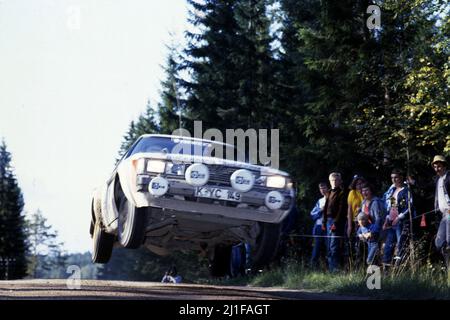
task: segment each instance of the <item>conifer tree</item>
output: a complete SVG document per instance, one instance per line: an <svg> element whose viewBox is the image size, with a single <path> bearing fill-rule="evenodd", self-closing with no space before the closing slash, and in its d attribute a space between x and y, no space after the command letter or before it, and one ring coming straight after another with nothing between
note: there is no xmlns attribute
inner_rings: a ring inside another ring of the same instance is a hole
<svg viewBox="0 0 450 320"><path fill-rule="evenodd" d="M147 134L157 133L161 131L155 117L155 111L152 107L149 100L147 103L146 111L142 114L141 114L136 122L134 121L131 122L127 133L123 138L119 152L119 159L116 159L116 164L120 159L137 139L140 135Z"/></svg>
<svg viewBox="0 0 450 320"><path fill-rule="evenodd" d="M53 268L64 266L65 256L63 253L63 243L57 242L58 233L54 230L52 226L48 224L47 220L39 209L34 212L26 222L27 228L28 239L30 247L28 258L28 273L35 278L39 278L48 273Z"/></svg>
<svg viewBox="0 0 450 320"><path fill-rule="evenodd" d="M190 22L199 30L197 33L187 32L189 44L185 52L185 61L182 67L190 72L190 78L183 83L188 97L186 102L191 120L203 120L203 128L217 128L223 131L228 128L256 128L269 126L273 115L270 85L272 81L272 55L270 46L271 40L269 33L270 21L267 16L266 7L266 1L260 0L239 1L235 0L208 0L201 3L193 0L189 0L192 7Z"/></svg>
<svg viewBox="0 0 450 320"><path fill-rule="evenodd" d="M3 140L0 146L0 260L0 279L5 279L7 274L7 279L16 279L23 278L26 274L26 256L27 246L24 222L24 217L22 213L24 203L22 193L11 165L11 155L7 150L6 142Z"/></svg>
<svg viewBox="0 0 450 320"><path fill-rule="evenodd" d="M178 62L179 54L177 53L175 45L168 46L169 52L168 56L166 59L166 65L164 66L165 74L165 80L161 82L161 86L160 97L161 101L158 105L158 111L157 111L161 133L170 134L180 127L180 120L181 122L181 127L187 126L188 119L185 117L183 105L184 105L184 101L181 96L181 90L180 79L178 73L180 67Z"/></svg>

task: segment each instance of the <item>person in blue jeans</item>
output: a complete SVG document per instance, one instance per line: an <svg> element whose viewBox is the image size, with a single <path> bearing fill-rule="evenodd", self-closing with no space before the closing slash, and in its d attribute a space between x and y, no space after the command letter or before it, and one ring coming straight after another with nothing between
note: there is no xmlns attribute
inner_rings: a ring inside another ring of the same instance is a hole
<svg viewBox="0 0 450 320"><path fill-rule="evenodd" d="M343 183L340 172L332 172L329 176L329 178L331 189L327 196L323 212L322 229L327 231L327 249L328 267L330 272L336 272L341 266L342 261L343 243L345 224L347 218L348 204L347 200L348 198L348 192L342 188Z"/></svg>
<svg viewBox="0 0 450 320"><path fill-rule="evenodd" d="M367 244L367 257L366 262L368 265L372 265L376 256L378 252L378 246L379 230L375 223L370 222L370 216L363 212L361 212L357 217L359 227L356 234L359 239L364 243L362 244Z"/></svg>
<svg viewBox="0 0 450 320"><path fill-rule="evenodd" d="M450 171L447 170L447 162L444 156L438 155L433 158L432 166L436 173L435 188L435 211L437 215L441 217L441 219L435 240L436 249L440 251L444 259L447 270L450 270L450 218Z"/></svg>
<svg viewBox="0 0 450 320"><path fill-rule="evenodd" d="M313 247L311 259L311 267L317 267L319 262L320 256L322 251L325 247L325 239L326 232L322 229L323 217L323 211L326 201L326 197L329 192L329 188L326 182L322 182L318 184L320 193L323 197L317 200L315 205L310 214L314 224L312 232L313 237Z"/></svg>
<svg viewBox="0 0 450 320"><path fill-rule="evenodd" d="M414 219L413 201L408 187L404 182L404 177L400 170L394 169L391 174L391 178L393 183L383 196L383 202L387 216L383 225L383 228L386 232L386 239L383 257L383 265L386 271L391 266L394 253L396 249L395 264L397 265L405 259L407 243L410 236L410 214Z"/></svg>
<svg viewBox="0 0 450 320"><path fill-rule="evenodd" d="M384 208L382 200L374 195L374 190L372 185L366 182L362 185L361 190L362 196L363 194L363 199L359 213L364 213L368 218L370 223L373 224L372 229L372 233L376 235L372 240L376 239L377 242L380 238L380 234L385 216L384 212ZM363 253L360 249L361 245L360 247L360 242L357 247L357 260L359 263Z"/></svg>
<svg viewBox="0 0 450 320"><path fill-rule="evenodd" d="M236 277L240 275L245 275L246 270L247 266L247 244L242 242L238 244L233 246L231 252L231 260L230 258L231 267L230 269L232 277Z"/></svg>

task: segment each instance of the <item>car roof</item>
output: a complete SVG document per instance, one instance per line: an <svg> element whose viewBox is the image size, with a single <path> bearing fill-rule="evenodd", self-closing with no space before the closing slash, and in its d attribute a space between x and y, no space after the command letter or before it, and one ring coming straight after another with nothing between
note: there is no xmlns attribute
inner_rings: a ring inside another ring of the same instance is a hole
<svg viewBox="0 0 450 320"><path fill-rule="evenodd" d="M162 134L143 134L145 135L141 135L140 138L155 137L167 138L174 139L174 138L177 139L187 140L198 141L206 142L218 144L226 146L234 147L233 145L222 142L211 140L193 137L185 136L174 135Z"/></svg>

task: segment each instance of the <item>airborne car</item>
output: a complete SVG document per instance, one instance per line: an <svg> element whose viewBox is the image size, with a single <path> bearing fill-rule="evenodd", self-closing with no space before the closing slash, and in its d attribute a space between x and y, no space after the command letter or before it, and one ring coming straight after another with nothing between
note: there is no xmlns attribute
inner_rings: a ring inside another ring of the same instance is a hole
<svg viewBox="0 0 450 320"><path fill-rule="evenodd" d="M224 249L241 242L250 243L252 266L261 267L270 262L276 254L280 241L281 227L294 203L294 191L290 177L285 172L264 166L253 165L247 162L223 159L221 155L230 150L236 155L237 151L233 146L213 141L179 136L149 134L139 137L117 164L110 177L103 185L96 189L92 197L91 224L90 233L93 240L92 260L96 263L107 263L114 247L137 248L144 246L158 255L167 255L176 250L185 251L192 250L206 253L210 259L213 270L219 270L215 266L227 259L222 256L230 252Z"/></svg>

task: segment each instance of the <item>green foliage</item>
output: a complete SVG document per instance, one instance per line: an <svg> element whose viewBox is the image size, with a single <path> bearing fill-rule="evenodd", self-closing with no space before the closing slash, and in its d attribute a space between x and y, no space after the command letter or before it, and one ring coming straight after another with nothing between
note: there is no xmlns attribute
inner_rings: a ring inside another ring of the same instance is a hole
<svg viewBox="0 0 450 320"><path fill-rule="evenodd" d="M158 105L158 109L159 125L161 133L167 134L171 134L180 127L180 121L181 123L181 127L186 127L186 119L183 118L183 110L184 102L181 98L181 92L177 89L180 88L180 79L178 74L179 70L179 60L180 58L174 45L173 45L168 48L169 52L164 69L166 76L165 80L161 82L161 93L160 91L161 101ZM182 117L180 118L180 112Z"/></svg>
<svg viewBox="0 0 450 320"><path fill-rule="evenodd" d="M38 266L50 265L52 268L38 268L37 277L43 279L67 279L71 274L67 272L69 266L78 266L80 270L81 279L97 279L99 266L92 263L90 252L65 254L66 253L61 252L60 256L63 260L58 261L54 259L54 256L48 255L42 255L40 254L36 256L36 262Z"/></svg>
<svg viewBox="0 0 450 320"><path fill-rule="evenodd" d="M412 274L408 272L381 277L381 290L369 290L367 287L367 277L364 270L357 272L345 272L333 274L311 270L295 262L291 262L286 265L263 273L250 280L250 284L256 286L278 286L290 289L300 289L313 290L319 292L333 293L361 298L384 299L450 299L450 289L446 274L432 272L428 269L423 269L419 272Z"/></svg>
<svg viewBox="0 0 450 320"><path fill-rule="evenodd" d="M280 167L291 173L296 183L300 215L297 230L302 233L310 231L308 214L318 196L317 183L327 180L328 172L337 170L343 174L346 184L354 174L362 174L380 191L387 187L389 170L398 167L427 181L432 173L428 162L436 154L450 154L449 107L450 60L448 3L444 1L424 0L407 1L329 0L188 0L191 9L190 21L195 30L186 32L187 46L180 54L171 45L165 67L166 77L161 84L161 98L156 116L151 108L136 122L132 122L121 150L122 154L140 134L154 132L170 133L179 126L178 112L182 111L183 128L192 129L193 120L202 120L204 130L211 128L225 129L276 128L280 130ZM369 30L366 25L368 6L374 3L380 6L382 14L381 29ZM269 283L280 280L283 274L278 273L265 280ZM313 285L325 280L318 275L309 279Z"/></svg>
<svg viewBox="0 0 450 320"><path fill-rule="evenodd" d="M202 120L204 128L217 128L221 130L241 128L273 128L273 117L277 114L273 107L273 99L271 95L271 83L274 61L270 46L272 40L269 33L270 21L266 13L266 1L262 0L239 1L235 0L209 0L201 2L189 1L192 7L191 16L191 23L203 32L197 33L187 33L189 44L185 52L186 57L182 67L190 72L190 79L186 79L183 84L188 94L186 104L188 117L193 120Z"/></svg>
<svg viewBox="0 0 450 320"><path fill-rule="evenodd" d="M160 131L159 127L155 118L155 111L152 107L149 100L148 102L145 113L139 116L138 121L132 121L128 131L124 137L119 151L119 159L115 159L117 163L119 160L126 152L137 139L140 135L147 134L157 133Z"/></svg>
<svg viewBox="0 0 450 320"><path fill-rule="evenodd" d="M27 250L26 237L24 227L24 218L22 211L24 204L22 193L15 176L14 171L11 165L11 155L7 150L5 141L3 140L0 146L0 260L0 279L4 279L8 273L8 279L16 279L23 278L26 274L26 260L25 255Z"/></svg>
<svg viewBox="0 0 450 320"><path fill-rule="evenodd" d="M404 107L405 112L409 117L409 122L414 129L415 137L415 144L420 148L431 146L448 154L450 153L450 106L449 102L450 98L450 40L447 35L450 34L450 19L447 15L441 22L441 25L437 33L429 40L433 44L430 51L418 57L417 67L410 72L407 77L404 85L406 90L408 90L408 101Z"/></svg>
<svg viewBox="0 0 450 320"><path fill-rule="evenodd" d="M26 229L28 237L29 246L28 263L28 274L34 278L44 278L49 275L58 268L64 268L66 264L66 257L63 251L63 243L57 242L57 232L53 230L53 227L47 223L47 220L40 210L36 210L26 222ZM63 276L59 273L60 276Z"/></svg>

